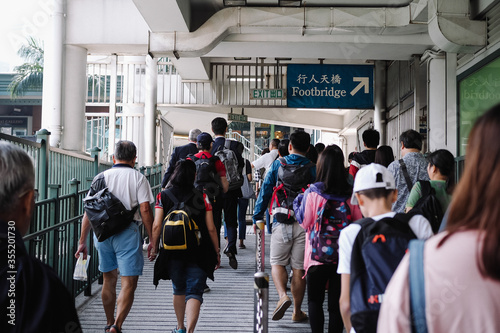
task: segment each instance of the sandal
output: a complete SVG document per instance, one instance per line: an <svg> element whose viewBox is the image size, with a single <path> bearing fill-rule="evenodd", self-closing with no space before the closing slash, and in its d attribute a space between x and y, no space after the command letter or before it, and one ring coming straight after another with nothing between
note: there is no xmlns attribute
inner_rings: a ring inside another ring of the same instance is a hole
<svg viewBox="0 0 500 333"><path fill-rule="evenodd" d="M107 333L108 333L111 327L111 325L107 325L104 327L104 331Z"/></svg>
<svg viewBox="0 0 500 333"><path fill-rule="evenodd" d="M111 325L110 327L110 331L109 331L110 333L112 328L113 329L115 330L115 333L122 333L122 332L118 327L117 325Z"/></svg>

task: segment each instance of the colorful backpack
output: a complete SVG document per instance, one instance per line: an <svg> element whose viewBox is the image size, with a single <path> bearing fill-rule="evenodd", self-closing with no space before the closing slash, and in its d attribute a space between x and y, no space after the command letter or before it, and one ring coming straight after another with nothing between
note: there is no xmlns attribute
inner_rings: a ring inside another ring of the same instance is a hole
<svg viewBox="0 0 500 333"><path fill-rule="evenodd" d="M351 211L345 199L341 198L334 199L328 200L318 208L317 218L315 223L312 227L310 234L311 254L311 259L326 264L334 264L338 263L338 248L339 250L338 240L341 230L348 226L352 221Z"/></svg>

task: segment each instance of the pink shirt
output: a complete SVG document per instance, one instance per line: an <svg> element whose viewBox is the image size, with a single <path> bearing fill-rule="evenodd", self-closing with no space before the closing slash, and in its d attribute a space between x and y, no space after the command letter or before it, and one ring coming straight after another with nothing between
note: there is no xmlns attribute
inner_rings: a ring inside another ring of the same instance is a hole
<svg viewBox="0 0 500 333"><path fill-rule="evenodd" d="M424 250L424 268L427 324L429 333L437 333L448 332L459 333L500 332L500 281L482 277L477 264L479 243L477 231L466 231L453 234L439 249L437 245L447 232L440 233L427 241ZM406 254L387 287L378 322L378 331L386 333L395 332L411 332L409 317L409 287L408 280L409 258Z"/></svg>

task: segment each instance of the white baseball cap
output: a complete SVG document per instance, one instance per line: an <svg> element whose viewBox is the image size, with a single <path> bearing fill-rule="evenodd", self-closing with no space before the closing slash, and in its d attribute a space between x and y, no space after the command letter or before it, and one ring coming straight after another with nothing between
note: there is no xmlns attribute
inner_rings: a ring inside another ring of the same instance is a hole
<svg viewBox="0 0 500 333"><path fill-rule="evenodd" d="M351 201L352 204L358 204L357 198L356 198L354 193L369 189L384 188L388 190L392 190L396 189L395 182L394 178L391 172L385 167L379 164L373 163L361 168L356 174Z"/></svg>

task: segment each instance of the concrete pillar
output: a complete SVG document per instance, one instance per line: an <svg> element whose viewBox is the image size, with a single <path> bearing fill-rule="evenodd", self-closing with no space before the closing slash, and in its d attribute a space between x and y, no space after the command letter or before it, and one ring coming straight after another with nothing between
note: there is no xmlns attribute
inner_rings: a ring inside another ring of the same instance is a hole
<svg viewBox="0 0 500 333"><path fill-rule="evenodd" d="M250 122L250 160L252 163L255 159L255 134L256 136L255 129L255 122Z"/></svg>
<svg viewBox="0 0 500 333"><path fill-rule="evenodd" d="M446 58L431 58L428 67L428 126L429 151L433 151L442 148L447 148L446 141L446 133L445 129L446 119L446 93L447 89L446 84Z"/></svg>
<svg viewBox="0 0 500 333"><path fill-rule="evenodd" d="M374 129L380 133L380 144L385 145L387 141L386 134L386 124L385 120L386 102L386 82L387 78L386 63L385 61L375 61L374 78L375 82L374 101Z"/></svg>
<svg viewBox="0 0 500 333"><path fill-rule="evenodd" d="M64 10L65 4L65 0L60 0L53 3L54 7L51 16L51 36L45 41L44 58L43 97L42 95L42 122L41 127L51 131L50 142L51 146L60 146L62 127L62 91L63 69L64 50L63 46L65 37L65 15Z"/></svg>
<svg viewBox="0 0 500 333"><path fill-rule="evenodd" d="M155 158L156 118L157 87L157 61L148 54L146 57L146 86L144 124L144 145L143 149L144 153L144 165L151 166L155 164Z"/></svg>
<svg viewBox="0 0 500 333"><path fill-rule="evenodd" d="M84 147L85 113L85 101L88 88L86 71L87 59L87 49L72 45L66 45L65 49L66 55L65 57L63 95L63 108L64 112L62 116L63 122L63 127L61 145L63 149L79 151L83 151ZM100 147L103 151L106 147Z"/></svg>
<svg viewBox="0 0 500 333"><path fill-rule="evenodd" d="M446 53L446 103L445 129L446 144L447 148L454 156L458 156L458 151L457 140L458 136L457 93L457 53Z"/></svg>
<svg viewBox="0 0 500 333"><path fill-rule="evenodd" d="M117 140L115 139L116 135L116 110L117 94L116 96L117 88L117 55L112 55L110 58L110 84L109 119L108 153L108 157L109 156L113 155L115 146Z"/></svg>

